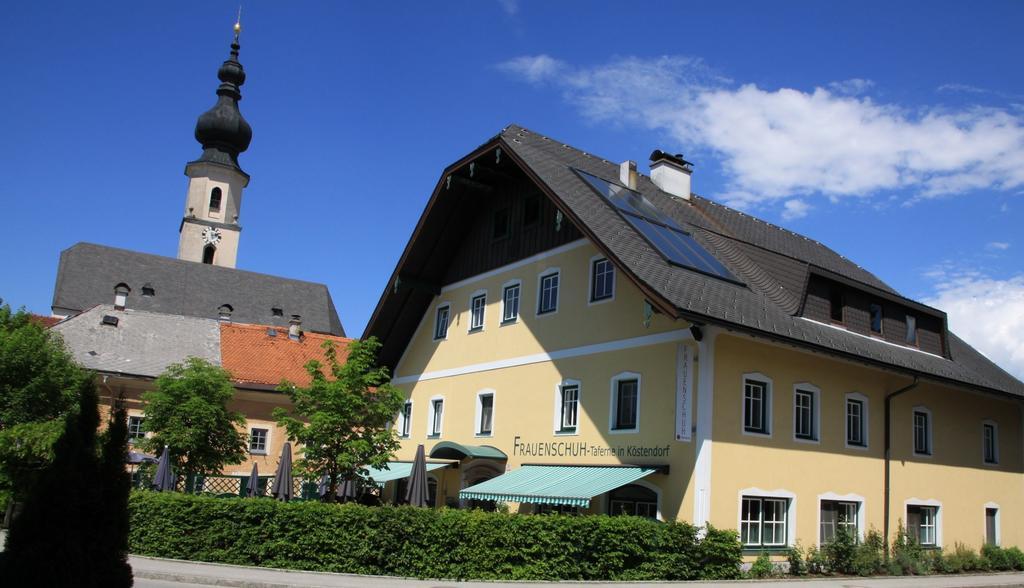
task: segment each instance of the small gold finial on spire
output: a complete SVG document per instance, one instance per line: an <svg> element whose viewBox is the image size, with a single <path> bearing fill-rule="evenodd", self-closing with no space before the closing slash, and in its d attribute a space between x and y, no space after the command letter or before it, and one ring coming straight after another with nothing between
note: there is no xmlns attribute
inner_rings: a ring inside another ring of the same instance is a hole
<svg viewBox="0 0 1024 588"><path fill-rule="evenodd" d="M242 8L240 4L238 11L236 22L233 27L235 41L237 42L239 38L241 30L241 12Z"/></svg>

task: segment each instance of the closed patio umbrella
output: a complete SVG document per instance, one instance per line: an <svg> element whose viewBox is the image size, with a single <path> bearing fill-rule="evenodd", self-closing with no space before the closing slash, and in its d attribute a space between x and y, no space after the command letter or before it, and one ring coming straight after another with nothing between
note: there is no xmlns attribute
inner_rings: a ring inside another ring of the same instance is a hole
<svg viewBox="0 0 1024 588"><path fill-rule="evenodd" d="M356 494L356 487L352 480L347 479L340 480L336 488L336 497L340 499L355 498ZM328 474L324 474L321 479L318 485L318 494L322 500L328 494L330 478Z"/></svg>
<svg viewBox="0 0 1024 588"><path fill-rule="evenodd" d="M258 464L254 462L252 470L247 485L246 491L246 496L251 498L259 496L259 491Z"/></svg>
<svg viewBox="0 0 1024 588"><path fill-rule="evenodd" d="M173 491L175 488L175 476L170 461L168 448L166 445L157 463L157 467L152 484L152 489L158 491Z"/></svg>
<svg viewBox="0 0 1024 588"><path fill-rule="evenodd" d="M293 497L292 466L292 459L290 442L285 442L272 487L272 493L275 498L282 501L288 501Z"/></svg>
<svg viewBox="0 0 1024 588"><path fill-rule="evenodd" d="M427 475L424 446L420 444L417 449L408 482L405 500L409 505L420 507L428 506L429 494L427 480Z"/></svg>

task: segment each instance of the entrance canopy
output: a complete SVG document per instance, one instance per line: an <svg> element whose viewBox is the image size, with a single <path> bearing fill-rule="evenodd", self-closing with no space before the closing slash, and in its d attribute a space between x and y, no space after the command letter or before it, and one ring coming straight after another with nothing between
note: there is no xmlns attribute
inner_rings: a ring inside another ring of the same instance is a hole
<svg viewBox="0 0 1024 588"><path fill-rule="evenodd" d="M473 445L465 445L449 441L443 441L436 444L431 450L429 456L430 458L461 460L467 457L506 460L507 456L504 452L492 446L486 445L477 446Z"/></svg>
<svg viewBox="0 0 1024 588"><path fill-rule="evenodd" d="M372 479L376 484L381 485L390 481L406 478L410 476L412 471L412 462L387 462L388 469L380 469L369 467L367 477ZM427 462L426 467L427 472L447 467L452 464L448 463L431 463Z"/></svg>
<svg viewBox="0 0 1024 588"><path fill-rule="evenodd" d="M596 466L556 466L529 465L462 490L459 495L460 499L469 499L572 506L587 508L592 498L635 481L662 469L655 466L624 466L620 467Z"/></svg>

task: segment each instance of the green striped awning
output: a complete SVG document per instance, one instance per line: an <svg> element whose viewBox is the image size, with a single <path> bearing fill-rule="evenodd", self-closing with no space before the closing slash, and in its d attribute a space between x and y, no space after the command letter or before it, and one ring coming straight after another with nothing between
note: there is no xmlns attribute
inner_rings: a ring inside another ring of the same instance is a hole
<svg viewBox="0 0 1024 588"><path fill-rule="evenodd" d="M412 462L388 462L387 469L368 468L367 478L371 478L378 486L390 481L406 478L411 475L412 467ZM449 463L431 463L427 462L425 467L428 472L449 466Z"/></svg>
<svg viewBox="0 0 1024 588"><path fill-rule="evenodd" d="M635 481L657 471L657 467L629 466L622 467L582 466L552 466L528 465L462 490L459 495L460 499L470 499L573 506L587 508L592 498Z"/></svg>

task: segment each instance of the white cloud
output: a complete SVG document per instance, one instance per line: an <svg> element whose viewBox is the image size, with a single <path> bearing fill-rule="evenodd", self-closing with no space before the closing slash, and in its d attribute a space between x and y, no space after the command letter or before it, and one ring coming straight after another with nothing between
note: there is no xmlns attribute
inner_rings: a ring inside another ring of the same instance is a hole
<svg viewBox="0 0 1024 588"><path fill-rule="evenodd" d="M852 79L829 83L828 86L834 93L838 94L854 96L866 93L875 83L871 80L856 78Z"/></svg>
<svg viewBox="0 0 1024 588"><path fill-rule="evenodd" d="M955 273L939 270L931 275L940 278L934 296L923 301L928 304L947 312L950 329L1003 368L1018 378L1024 379L1024 274L1003 280L995 279L976 272Z"/></svg>
<svg viewBox="0 0 1024 588"><path fill-rule="evenodd" d="M519 10L519 0L499 0L499 3L506 14L510 16L513 16L517 14Z"/></svg>
<svg viewBox="0 0 1024 588"><path fill-rule="evenodd" d="M787 88L768 90L750 84L738 86L713 72L698 58L675 56L653 58L623 57L592 67L575 67L545 55L517 58L500 65L502 69L529 82L551 81L589 120L631 125L667 132L684 152L707 149L719 155L729 183L725 192L714 196L740 206L792 200L797 196L822 195L834 200L843 197L869 195L888 190L911 189L914 200L980 189L1010 190L1024 186L1024 115L1000 109L971 107L953 111L936 106L913 110L819 87L809 91ZM845 91L870 88L868 80L849 80L832 85Z"/></svg>
<svg viewBox="0 0 1024 588"><path fill-rule="evenodd" d="M497 67L501 70L521 78L531 83L536 83L549 80L553 78L566 67L566 64L547 55L523 56L501 63Z"/></svg>
<svg viewBox="0 0 1024 588"><path fill-rule="evenodd" d="M981 94L989 93L989 90L966 84L956 83L948 83L939 86L937 89L938 92L962 93Z"/></svg>
<svg viewBox="0 0 1024 588"><path fill-rule="evenodd" d="M806 217L811 208L812 207L803 200L793 199L785 202L783 207L782 216L783 220L794 220Z"/></svg>
<svg viewBox="0 0 1024 588"><path fill-rule="evenodd" d="M986 245L986 249L997 251L1004 251L1010 249L1010 243L1006 242L991 242Z"/></svg>

